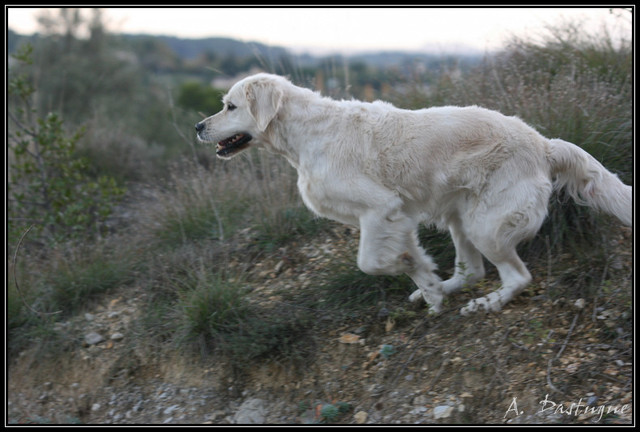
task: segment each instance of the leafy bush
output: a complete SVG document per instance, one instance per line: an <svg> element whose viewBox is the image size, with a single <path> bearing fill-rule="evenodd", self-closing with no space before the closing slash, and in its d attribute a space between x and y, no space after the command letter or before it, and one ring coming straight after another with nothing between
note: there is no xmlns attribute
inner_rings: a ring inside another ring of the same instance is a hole
<svg viewBox="0 0 640 432"><path fill-rule="evenodd" d="M62 120L55 112L38 118L31 108L31 100L35 90L24 74L11 78L10 90L15 104L9 111L11 121L8 144L11 154L9 195L11 199L10 214L13 221L20 222L13 224L14 229L19 230L26 225L35 224L35 231L55 240L82 237L104 231L104 223L111 212L114 203L124 192L111 177L104 176L92 177L88 160L77 155L76 145L82 134L82 130L68 136L64 129ZM31 49L27 47L14 57L26 64L30 64Z"/></svg>

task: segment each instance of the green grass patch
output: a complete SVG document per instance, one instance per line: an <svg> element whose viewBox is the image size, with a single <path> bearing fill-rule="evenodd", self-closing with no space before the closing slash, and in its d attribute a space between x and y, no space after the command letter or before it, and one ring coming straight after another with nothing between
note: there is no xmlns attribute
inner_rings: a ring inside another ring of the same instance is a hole
<svg viewBox="0 0 640 432"><path fill-rule="evenodd" d="M202 338L212 340L221 332L233 327L247 318L250 313L250 308L244 297L242 281L235 279L231 279L220 273L215 273L203 268L190 272L179 284L179 300L177 306L184 339L191 340Z"/></svg>
<svg viewBox="0 0 640 432"><path fill-rule="evenodd" d="M40 271L35 274L29 257L22 258L17 270L18 283L21 289L19 293L15 288L15 282L12 278L12 287L8 291L10 314L19 317L26 302L36 311L46 313L59 312L64 316L69 316L80 311L104 294L120 286L130 283L134 278L133 272L137 262L131 250L115 252L104 245L93 245L89 247L72 246L64 252L61 248L50 250L51 256L42 262L36 264Z"/></svg>
<svg viewBox="0 0 640 432"><path fill-rule="evenodd" d="M348 313L352 313L373 307L382 302L387 302L391 296L399 296L404 297L408 296L415 286L409 277L405 275L399 276L376 276L365 274L354 265L350 264L336 263L329 268L324 275L320 275L317 295L312 297L316 307L321 310L326 309Z"/></svg>
<svg viewBox="0 0 640 432"><path fill-rule="evenodd" d="M256 238L256 243L259 247L267 252L271 252L298 238L313 238L331 226L332 222L327 219L317 217L304 207L298 206L279 210L261 219L255 224Z"/></svg>
<svg viewBox="0 0 640 432"><path fill-rule="evenodd" d="M9 350L13 352L20 350L31 344L37 344L40 348L49 347L55 351L61 340L75 337L54 325L92 306L106 294L133 281L138 261L131 250L115 251L105 244L94 244L90 246L67 245L48 250L48 256L37 258L27 255L19 255L16 264L17 289L12 267L7 293L7 320L9 333Z"/></svg>
<svg viewBox="0 0 640 432"><path fill-rule="evenodd" d="M161 324L164 331L154 330L156 335L170 341L178 348L199 352L205 360L214 354L228 360L234 368L241 368L258 359L265 359L290 364L300 364L301 360L311 355L312 338L308 336L314 320L302 309L294 309L287 305L265 306L253 303L249 299L246 286L241 276L215 271L204 266L200 263L174 279L175 299L165 296L164 303L159 297L155 298L145 317L147 326Z"/></svg>

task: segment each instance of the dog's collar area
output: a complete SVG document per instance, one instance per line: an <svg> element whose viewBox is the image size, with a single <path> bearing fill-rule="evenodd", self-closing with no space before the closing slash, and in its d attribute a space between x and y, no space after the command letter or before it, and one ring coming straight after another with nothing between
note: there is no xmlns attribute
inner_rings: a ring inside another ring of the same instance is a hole
<svg viewBox="0 0 640 432"><path fill-rule="evenodd" d="M230 154L244 149L247 145L252 139L251 135L247 133L238 133L217 143L217 149L216 154L219 156L226 156Z"/></svg>

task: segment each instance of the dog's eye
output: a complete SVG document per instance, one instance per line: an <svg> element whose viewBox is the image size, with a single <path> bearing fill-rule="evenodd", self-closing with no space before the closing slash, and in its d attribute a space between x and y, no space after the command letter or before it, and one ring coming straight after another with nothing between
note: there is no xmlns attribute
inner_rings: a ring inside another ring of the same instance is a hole
<svg viewBox="0 0 640 432"><path fill-rule="evenodd" d="M227 103L227 107L228 111L232 111L236 109L237 107L235 105L231 103Z"/></svg>

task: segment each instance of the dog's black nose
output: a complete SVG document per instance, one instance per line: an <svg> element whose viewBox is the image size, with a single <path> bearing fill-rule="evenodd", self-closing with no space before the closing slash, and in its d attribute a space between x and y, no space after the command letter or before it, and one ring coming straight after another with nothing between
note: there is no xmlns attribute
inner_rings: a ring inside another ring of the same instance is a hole
<svg viewBox="0 0 640 432"><path fill-rule="evenodd" d="M195 125L196 132L199 132L203 130L204 128L205 127L203 122L200 122Z"/></svg>

